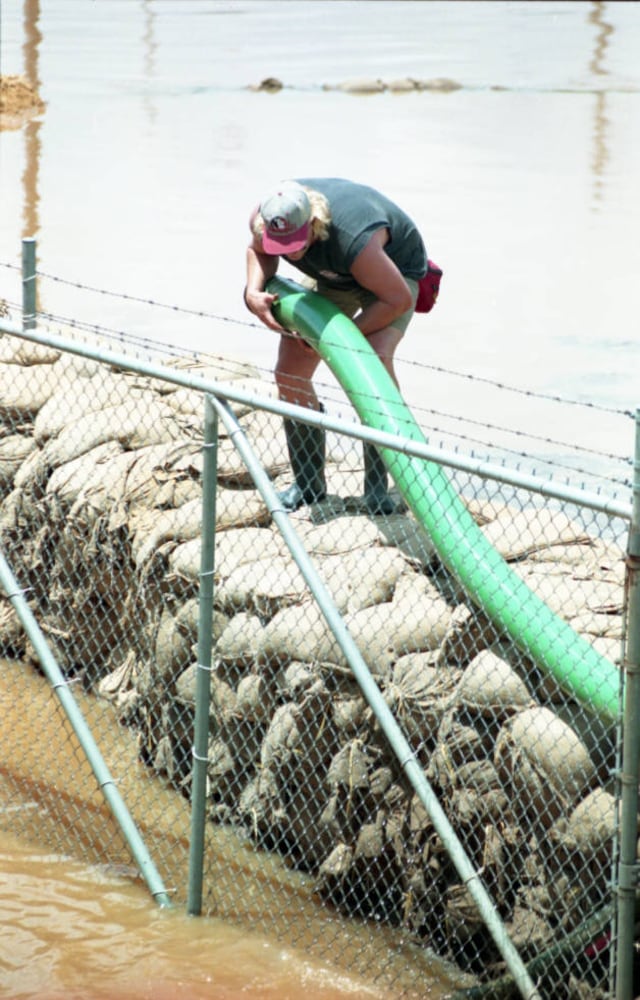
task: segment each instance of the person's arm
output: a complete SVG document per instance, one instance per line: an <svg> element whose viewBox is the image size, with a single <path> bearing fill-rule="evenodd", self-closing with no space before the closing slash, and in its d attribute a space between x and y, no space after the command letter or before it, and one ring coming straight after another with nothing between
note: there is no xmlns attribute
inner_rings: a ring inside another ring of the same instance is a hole
<svg viewBox="0 0 640 1000"><path fill-rule="evenodd" d="M372 292L376 297L376 301L364 309L353 321L365 336L392 325L395 319L411 308L412 302L411 290L398 268L383 250L389 239L389 232L385 227L374 233L367 244L354 260L351 272L358 284Z"/></svg>
<svg viewBox="0 0 640 1000"><path fill-rule="evenodd" d="M284 328L278 323L272 313L271 308L278 297L265 291L267 281L276 274L279 262L279 257L262 253L261 241L254 235L247 249L246 260L246 269L247 279L244 294L244 300L247 308L263 322L269 328L279 332L284 332ZM250 223L254 222L252 217Z"/></svg>

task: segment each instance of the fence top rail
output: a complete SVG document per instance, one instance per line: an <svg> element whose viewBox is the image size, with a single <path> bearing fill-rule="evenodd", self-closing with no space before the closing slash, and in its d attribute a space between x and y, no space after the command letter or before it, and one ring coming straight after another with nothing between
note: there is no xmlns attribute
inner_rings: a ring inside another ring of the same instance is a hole
<svg viewBox="0 0 640 1000"><path fill-rule="evenodd" d="M214 381L125 353L117 352L98 343L82 342L37 328L26 330L0 317L0 333L77 355L214 396L322 427L327 430L396 450L490 480L494 480L550 498L570 503L630 522L632 518L632 503L567 484L555 483L532 474L524 473L496 464L397 435L343 420L237 387L231 382Z"/></svg>

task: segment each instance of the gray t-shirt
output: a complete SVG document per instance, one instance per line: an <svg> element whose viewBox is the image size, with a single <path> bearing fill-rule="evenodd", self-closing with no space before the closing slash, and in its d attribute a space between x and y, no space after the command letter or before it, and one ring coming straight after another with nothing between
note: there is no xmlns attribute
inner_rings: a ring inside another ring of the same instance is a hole
<svg viewBox="0 0 640 1000"><path fill-rule="evenodd" d="M427 255L423 241L415 225L408 215L389 199L371 187L338 178L297 178L298 183L318 191L328 199L332 219L328 240L314 242L301 260L289 262L307 275L331 287L347 289L359 287L350 272L354 260L367 244L374 232L382 228L389 229L390 239L383 249L404 276L418 280L427 273Z"/></svg>

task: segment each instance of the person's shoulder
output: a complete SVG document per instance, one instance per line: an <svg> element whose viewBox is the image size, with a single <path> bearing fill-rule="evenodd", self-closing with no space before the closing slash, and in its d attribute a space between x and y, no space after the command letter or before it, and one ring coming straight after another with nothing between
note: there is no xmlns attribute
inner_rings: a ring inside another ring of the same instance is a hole
<svg viewBox="0 0 640 1000"><path fill-rule="evenodd" d="M297 183L309 188L329 186L357 186L357 182L345 178L332 176L314 177L296 178Z"/></svg>

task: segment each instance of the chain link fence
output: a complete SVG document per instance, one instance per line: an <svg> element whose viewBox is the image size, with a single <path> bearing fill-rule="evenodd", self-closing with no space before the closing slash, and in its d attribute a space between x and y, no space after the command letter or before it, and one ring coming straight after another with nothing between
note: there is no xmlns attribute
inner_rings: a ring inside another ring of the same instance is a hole
<svg viewBox="0 0 640 1000"><path fill-rule="evenodd" d="M619 740L614 719L583 704L502 633L442 563L433 544L393 490L399 512L373 517L364 503L362 445L353 435L328 432L325 499L291 514L291 522L455 835L455 844L443 838L397 756L256 486L228 427L220 421L216 445L215 548L202 912L267 932L355 972L364 972L398 998L424 995L424 981L440 979L460 997L520 995L455 858L458 844L491 901L494 912L544 999L610 998L618 803ZM220 359L169 363L165 378L75 353L6 336L0 342L0 545L176 905L187 903L195 717L199 664L204 385L222 382L262 397L264 405L230 402L230 411L277 490L292 482L281 416L267 407L270 390L251 367ZM566 500L543 500L532 491L459 469L448 470L450 481L483 534L531 590L618 670L624 645L626 519ZM1 692L6 721L0 764L4 825L27 837L45 838L56 850L136 874L128 848L64 714L42 679L39 660L7 594L0 597L0 653L5 659Z"/></svg>

